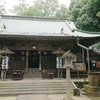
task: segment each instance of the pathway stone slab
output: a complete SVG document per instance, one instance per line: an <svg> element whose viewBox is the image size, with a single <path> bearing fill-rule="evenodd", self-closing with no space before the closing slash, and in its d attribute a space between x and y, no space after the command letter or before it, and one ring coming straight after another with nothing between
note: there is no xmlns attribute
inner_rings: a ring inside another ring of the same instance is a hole
<svg viewBox="0 0 100 100"><path fill-rule="evenodd" d="M47 96L45 94L43 95L19 95L16 100L48 100Z"/></svg>
<svg viewBox="0 0 100 100"><path fill-rule="evenodd" d="M55 94L53 95L47 95L48 99L51 100L69 100L67 99L65 94ZM72 94L72 100L92 100L87 97L83 95L79 96L73 96Z"/></svg>
<svg viewBox="0 0 100 100"><path fill-rule="evenodd" d="M67 99L65 94L57 94L51 95L47 95L43 94L45 95L19 95L16 100L69 100ZM87 97L83 95L79 96L72 96L72 100L92 100Z"/></svg>

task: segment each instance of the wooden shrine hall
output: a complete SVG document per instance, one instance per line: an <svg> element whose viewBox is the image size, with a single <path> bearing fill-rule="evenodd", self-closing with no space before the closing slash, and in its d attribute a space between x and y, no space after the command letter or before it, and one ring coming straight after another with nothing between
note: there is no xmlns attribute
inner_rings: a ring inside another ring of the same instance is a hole
<svg viewBox="0 0 100 100"><path fill-rule="evenodd" d="M74 23L67 19L53 18L44 18L34 17L14 16L4 15L0 15L0 49L1 49L5 46L15 54L10 54L6 55L9 57L9 69L7 69L7 73L6 77L9 78L13 78L13 74L17 72L15 71L21 71L21 78L41 78L39 77L45 78L49 78L48 74L53 74L53 78L57 78L58 76L58 70L61 71L61 70L57 68L56 64L57 62L56 60L57 56L61 56L58 54L53 54L52 52L59 49L60 48L65 52L69 50L74 54L77 56L77 60L73 62L76 68L81 66L84 62L86 65L86 70L92 70L91 63L91 61L89 53L89 46L90 46L95 43L99 42L100 38L100 33L98 32L88 32L80 30L79 30L75 27ZM64 76L64 70L65 69L61 68L63 71L62 76L60 74L59 77L65 77ZM0 71L2 71L2 66L0 66ZM97 67L97 70L100 69L100 67ZM84 50L84 54L83 52Z"/></svg>

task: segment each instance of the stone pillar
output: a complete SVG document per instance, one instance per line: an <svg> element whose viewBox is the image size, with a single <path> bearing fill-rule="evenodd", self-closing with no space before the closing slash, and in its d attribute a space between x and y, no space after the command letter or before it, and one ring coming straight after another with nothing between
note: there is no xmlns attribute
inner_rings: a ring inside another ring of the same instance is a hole
<svg viewBox="0 0 100 100"><path fill-rule="evenodd" d="M28 70L28 57L29 53L27 49L26 56L26 73Z"/></svg>
<svg viewBox="0 0 100 100"><path fill-rule="evenodd" d="M66 68L66 91L67 99L65 100L73 100L73 98L71 96L71 90L70 77L70 68L72 68L73 67L72 62L73 59L76 59L76 55L73 55L70 51L70 50L66 52L65 53L65 54L61 56L62 60L63 58L64 60L63 68Z"/></svg>
<svg viewBox="0 0 100 100"><path fill-rule="evenodd" d="M70 100L71 98L71 91L70 78L70 67L66 67L66 91L67 99Z"/></svg>

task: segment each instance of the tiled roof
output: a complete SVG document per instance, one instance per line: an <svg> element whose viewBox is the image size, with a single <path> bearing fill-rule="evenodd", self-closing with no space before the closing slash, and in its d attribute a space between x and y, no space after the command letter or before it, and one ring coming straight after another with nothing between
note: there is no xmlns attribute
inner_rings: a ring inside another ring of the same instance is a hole
<svg viewBox="0 0 100 100"><path fill-rule="evenodd" d="M87 32L79 30L75 27L74 23L68 20L69 19L64 19L50 18L46 18L30 17L14 16L9 16L3 15L2 17L1 15L0 26L0 35L17 35L21 36L22 35L27 36L31 35L29 36L55 36L53 37L58 36L73 37L71 36L78 37L76 36L83 37L96 37L100 36L100 33L99 32L97 33L94 32L94 34L90 32Z"/></svg>

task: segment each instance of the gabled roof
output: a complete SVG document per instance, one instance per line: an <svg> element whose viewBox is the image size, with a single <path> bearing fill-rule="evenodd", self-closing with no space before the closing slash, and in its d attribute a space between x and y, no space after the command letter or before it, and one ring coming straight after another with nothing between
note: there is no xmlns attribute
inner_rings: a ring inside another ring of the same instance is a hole
<svg viewBox="0 0 100 100"><path fill-rule="evenodd" d="M3 50L2 48L1 50L2 54L14 54L16 53L10 50L6 47L4 46Z"/></svg>
<svg viewBox="0 0 100 100"><path fill-rule="evenodd" d="M79 30L75 27L74 23L70 21L67 19L50 18L46 18L32 17L28 17L16 16L2 15L0 19L0 36L8 36L12 35L19 36L46 36L46 37L50 36L57 37L55 36L72 37L96 37L100 36L100 32L88 32Z"/></svg>
<svg viewBox="0 0 100 100"><path fill-rule="evenodd" d="M69 58L76 59L77 57L77 56L71 53L69 49L68 51L64 53L61 57L61 59Z"/></svg>
<svg viewBox="0 0 100 100"><path fill-rule="evenodd" d="M52 54L56 54L60 55L65 53L65 51L60 48L62 47L59 48L56 50L52 52Z"/></svg>

